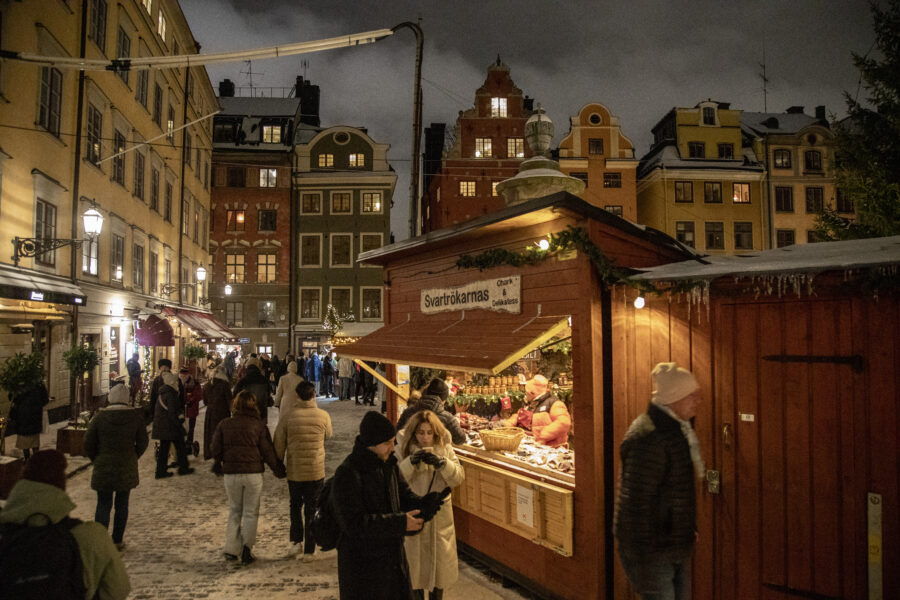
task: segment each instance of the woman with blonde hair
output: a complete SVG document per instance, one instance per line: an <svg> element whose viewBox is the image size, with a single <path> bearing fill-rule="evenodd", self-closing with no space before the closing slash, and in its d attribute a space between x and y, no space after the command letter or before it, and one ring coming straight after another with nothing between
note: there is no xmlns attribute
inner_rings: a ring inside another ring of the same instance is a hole
<svg viewBox="0 0 900 600"><path fill-rule="evenodd" d="M422 497L428 493L458 486L464 480L464 472L452 447L451 436L437 415L429 410L421 410L413 414L402 431L398 432L398 443L395 450L400 471L414 493ZM425 590L429 590L429 598L440 600L443 596L443 590L457 581L458 575L456 540L451 498L448 494L433 519L425 523L421 533L405 538L405 547L409 566L411 583L417 598L425 599Z"/></svg>
<svg viewBox="0 0 900 600"><path fill-rule="evenodd" d="M213 471L224 476L224 482L230 508L226 530L226 537L224 553L227 560L236 560L240 555L241 563L248 564L255 560L251 552L256 536L263 479L264 465L268 464L277 478L285 478L285 465L277 457L269 431L265 423L260 419L257 400L251 392L245 390L237 393L232 406L232 416L220 422L213 436L211 447L215 462Z"/></svg>

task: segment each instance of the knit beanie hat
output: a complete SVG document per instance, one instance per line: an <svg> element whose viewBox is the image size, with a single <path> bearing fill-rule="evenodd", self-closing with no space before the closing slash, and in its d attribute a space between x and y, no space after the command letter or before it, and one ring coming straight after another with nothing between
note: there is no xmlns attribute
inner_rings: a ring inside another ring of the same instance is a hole
<svg viewBox="0 0 900 600"><path fill-rule="evenodd" d="M53 449L39 450L29 458L25 465L23 476L24 479L55 486L62 490L65 490L66 484L66 475L65 471L67 464L65 456L57 450Z"/></svg>
<svg viewBox="0 0 900 600"><path fill-rule="evenodd" d="M163 358L158 360L157 366L160 368L165 366L171 368L172 364L171 360L166 358Z"/></svg>
<svg viewBox="0 0 900 600"><path fill-rule="evenodd" d="M127 404L130 399L130 393L128 388L124 385L115 385L109 390L108 399L109 404Z"/></svg>
<svg viewBox="0 0 900 600"><path fill-rule="evenodd" d="M443 380L434 377L428 385L423 395L437 396L440 397L442 401L446 402L449 396L449 388Z"/></svg>
<svg viewBox="0 0 900 600"><path fill-rule="evenodd" d="M699 385L691 372L683 368L678 367L675 362L669 363L658 363L653 369L651 373L654 383L654 390L651 397L653 403L665 406L680 400L699 389Z"/></svg>
<svg viewBox="0 0 900 600"><path fill-rule="evenodd" d="M364 416L360 423L359 436L360 443L364 446L369 447L378 445L391 439L395 436L395 429L392 423L384 416L380 412L374 411L369 411Z"/></svg>

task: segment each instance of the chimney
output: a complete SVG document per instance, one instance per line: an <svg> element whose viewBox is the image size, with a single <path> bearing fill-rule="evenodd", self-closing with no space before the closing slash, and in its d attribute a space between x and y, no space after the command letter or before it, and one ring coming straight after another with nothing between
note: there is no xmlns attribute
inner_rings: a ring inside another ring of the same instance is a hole
<svg viewBox="0 0 900 600"><path fill-rule="evenodd" d="M431 126L426 128L424 132L425 141L424 146L424 159L423 163L424 177L424 192L427 193L431 179L440 173L446 133L446 124L442 123L432 123Z"/></svg>
<svg viewBox="0 0 900 600"><path fill-rule="evenodd" d="M815 107L815 118L819 120L826 120L826 108L823 104Z"/></svg>
<svg viewBox="0 0 900 600"><path fill-rule="evenodd" d="M235 85L231 80L227 78L219 83L219 97L234 97L235 91Z"/></svg>
<svg viewBox="0 0 900 600"><path fill-rule="evenodd" d="M802 106L790 106L786 111L787 114L803 114L804 112L804 107Z"/></svg>
<svg viewBox="0 0 900 600"><path fill-rule="evenodd" d="M533 111L534 101L534 99L529 97L528 98L527 94L523 100L523 107L524 111Z"/></svg>
<svg viewBox="0 0 900 600"><path fill-rule="evenodd" d="M318 85L313 85L301 76L297 76L295 87L295 97L300 98L300 111L301 113L300 122L309 125L316 127L320 126L320 119L319 115L320 105L320 89Z"/></svg>

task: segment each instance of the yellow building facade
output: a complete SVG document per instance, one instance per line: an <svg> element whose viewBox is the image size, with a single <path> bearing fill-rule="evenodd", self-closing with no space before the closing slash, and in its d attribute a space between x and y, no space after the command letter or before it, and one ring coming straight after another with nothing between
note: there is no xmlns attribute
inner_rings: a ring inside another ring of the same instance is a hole
<svg viewBox="0 0 900 600"><path fill-rule="evenodd" d="M817 214L825 207L833 208L845 218L855 218L855 208L851 200L840 195L834 184L834 164L833 133L826 118L824 106L815 107L815 116L806 115L801 106L795 106L782 113L742 113L741 120L744 130L752 138L752 146L756 155L764 158L767 174L764 186L767 207L771 216L770 244L773 248L816 241L815 222Z"/></svg>
<svg viewBox="0 0 900 600"><path fill-rule="evenodd" d="M769 247L767 234L769 223L762 190L765 171L752 149L745 145L740 122L741 111L732 109L725 103L705 101L692 108L673 108L653 129L654 143L650 151L642 158L638 171L637 198L637 222L659 229L704 253L729 254L760 250Z"/></svg>
<svg viewBox="0 0 900 600"><path fill-rule="evenodd" d="M613 116L603 104L591 103L583 107L576 116L571 117L569 134L561 141L558 149L560 170L567 175L581 179L586 185L581 197L592 204L633 222L637 221L636 194L636 173L638 162L635 157L633 143L622 132L618 117Z"/></svg>
<svg viewBox="0 0 900 600"><path fill-rule="evenodd" d="M204 67L120 71L80 71L58 63L47 65L4 59L0 73L0 205L0 263L0 359L15 352L44 351L50 392L55 404L69 403L69 379L60 356L74 341L91 344L100 351L101 365L90 374L90 395L105 395L110 371L122 372L134 346L134 322L151 314L163 315L163 309L202 308L200 302L207 294L202 284L194 285L197 268L207 262L212 118L218 104ZM99 0L60 2L0 3L0 24L4 50L53 57L80 57L99 60L195 54L200 51L178 3L173 0L138 0L116 3ZM86 240L77 247L70 245L29 256L10 257L15 238ZM83 234L82 214L93 206L104 218L101 235L91 240ZM176 359L192 332L175 321L176 346L158 349L153 355Z"/></svg>

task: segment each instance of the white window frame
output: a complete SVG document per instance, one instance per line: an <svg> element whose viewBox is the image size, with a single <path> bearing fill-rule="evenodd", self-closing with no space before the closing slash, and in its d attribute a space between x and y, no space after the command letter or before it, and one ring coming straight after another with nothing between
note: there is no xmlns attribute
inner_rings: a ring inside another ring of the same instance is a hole
<svg viewBox="0 0 900 600"><path fill-rule="evenodd" d="M507 109L508 105L507 98L495 97L491 97L491 118L505 118L509 115Z"/></svg>
<svg viewBox="0 0 900 600"><path fill-rule="evenodd" d="M298 288L298 296L297 294L298 302L298 321L305 322L315 322L319 321L323 318L322 293L322 288L318 286L302 286ZM314 317L302 317L303 293L306 290L310 290L317 291L319 295L319 301L318 314Z"/></svg>
<svg viewBox="0 0 900 600"><path fill-rule="evenodd" d="M299 269L305 269L322 268L322 249L323 233L301 233L298 240L299 256ZM319 244L319 249L318 264L303 264L303 251L304 247L303 242L303 237L314 237L318 238Z"/></svg>
<svg viewBox="0 0 900 600"><path fill-rule="evenodd" d="M282 127L281 125L268 124L262 126L262 143L281 143ZM277 130L277 136L275 135Z"/></svg>
<svg viewBox="0 0 900 600"><path fill-rule="evenodd" d="M329 289L329 300L328 304L334 306L334 290L345 290L349 291L349 300L348 313L353 314L353 286L330 286Z"/></svg>
<svg viewBox="0 0 900 600"><path fill-rule="evenodd" d="M363 253L363 236L379 236L379 248L384 246L384 236L383 232L360 232L359 247L359 253ZM361 264L357 266L364 268L381 268L381 265L367 264Z"/></svg>
<svg viewBox="0 0 900 600"><path fill-rule="evenodd" d="M475 140L475 158L493 158L492 145L492 138L488 137L477 137Z"/></svg>
<svg viewBox="0 0 900 600"><path fill-rule="evenodd" d="M167 24L167 20L161 8L158 13L157 32L163 42L166 43Z"/></svg>
<svg viewBox="0 0 900 600"><path fill-rule="evenodd" d="M329 197L329 214L334 215L353 215L353 190L335 190L330 192ZM334 206L334 196L337 194L345 194L349 195L348 211L343 211L335 212L333 208Z"/></svg>
<svg viewBox="0 0 900 600"><path fill-rule="evenodd" d="M264 188L272 188L277 187L277 168L259 168L259 187Z"/></svg>
<svg viewBox="0 0 900 600"><path fill-rule="evenodd" d="M323 215L323 193L320 191L305 191L301 190L300 192L299 213L302 215ZM313 195L318 196L319 200L319 210L314 212L312 211L305 211L303 205L303 197L306 195Z"/></svg>
<svg viewBox="0 0 900 600"><path fill-rule="evenodd" d="M359 316L361 322L381 322L384 318L384 290L383 286L360 286ZM364 306L363 298L366 290L378 290L380 295L380 309L381 315L376 318L366 318L363 313Z"/></svg>
<svg viewBox="0 0 900 600"><path fill-rule="evenodd" d="M365 153L350 153L348 157L348 166L351 168L365 168Z"/></svg>
<svg viewBox="0 0 900 600"><path fill-rule="evenodd" d="M512 136L512 137L507 138L507 158L524 158L525 154L525 146L523 137ZM514 152L510 153L511 148Z"/></svg>
<svg viewBox="0 0 900 600"><path fill-rule="evenodd" d="M370 189L368 190L361 190L360 195L360 215L377 215L384 214L385 198L384 190ZM376 211L367 211L363 210L364 206L364 199L366 194L378 194L380 197L380 208Z"/></svg>
<svg viewBox="0 0 900 600"><path fill-rule="evenodd" d="M352 268L354 263L353 240L353 236L352 232L332 232L329 236L329 267L334 268ZM344 264L336 263L334 261L334 242L336 237L344 237L349 239L349 248L348 263Z"/></svg>

